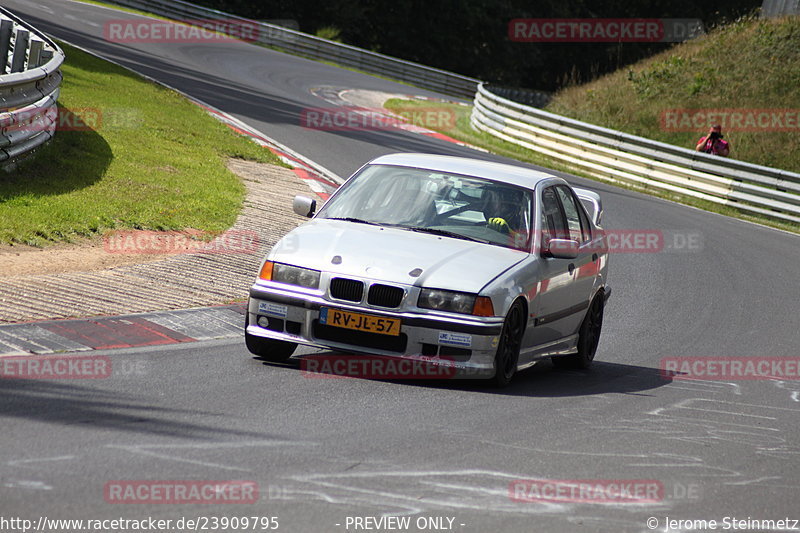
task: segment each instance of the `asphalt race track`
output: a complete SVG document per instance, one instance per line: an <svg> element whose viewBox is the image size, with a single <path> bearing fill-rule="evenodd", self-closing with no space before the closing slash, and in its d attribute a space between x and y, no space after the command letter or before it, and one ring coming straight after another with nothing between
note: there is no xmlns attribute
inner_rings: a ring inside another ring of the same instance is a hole
<svg viewBox="0 0 800 533"><path fill-rule="evenodd" d="M596 363L589 372L558 371L548 362L519 374L510 388L500 391L469 382L405 382L310 378L293 365L270 365L251 358L240 339L104 352L121 371L103 380L0 380L0 518L47 519L170 519L173 532L194 529L174 525L182 517L278 517L278 532L384 531L635 532L665 530L666 520L717 520L716 530L733 519L768 520L800 519L800 376L765 380L713 379L694 381L665 378L659 371L663 358L798 358L800 354L800 237L689 208L607 185L567 176L570 182L595 189L604 196L606 229L663 232L660 251L613 254L610 267L611 295ZM305 108L330 106L310 92L319 87L351 88L436 96L429 92L242 43L172 44L118 44L103 40L104 22L134 16L67 0L6 0L2 4L50 35L88 49L177 88L236 117L344 177L374 156L397 151L418 151L503 159L404 131L331 132L301 128L300 115ZM117 503L108 487L125 481L252 480L260 488L253 503ZM655 499L632 502L609 492L587 498L546 497L547 480L581 480L591 486L659 487ZM509 487L540 487L522 498ZM673 522L670 532L693 529ZM406 527L394 517L411 517Z"/></svg>

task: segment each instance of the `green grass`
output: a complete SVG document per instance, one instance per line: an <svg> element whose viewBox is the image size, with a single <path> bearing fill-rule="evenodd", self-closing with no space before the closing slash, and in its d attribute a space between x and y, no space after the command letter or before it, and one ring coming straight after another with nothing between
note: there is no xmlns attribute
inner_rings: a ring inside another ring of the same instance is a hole
<svg viewBox="0 0 800 533"><path fill-rule="evenodd" d="M391 111L400 114L416 109L440 109L452 112L456 115L455 127L439 127L435 124L418 124L433 130L438 131L458 140L500 155L552 169L566 172L592 180L599 181L596 177L587 174L579 169L572 168L556 160L539 153L473 129L469 120L473 107L466 105L415 100L390 99L385 102L384 106ZM800 234L800 225L751 215L732 208L692 197L670 193L657 189L644 189L620 183L614 183L616 186L649 194L653 196L721 214Z"/></svg>
<svg viewBox="0 0 800 533"><path fill-rule="evenodd" d="M226 169L225 161L232 157L282 165L272 153L234 132L180 95L146 80L131 72L66 45L62 45L67 56L59 104L62 119L81 127L58 131L54 139L10 173L0 173L0 244L19 243L38 246L96 236L113 229L179 230L192 228L211 233L221 232L232 225L242 205L246 190L239 178Z"/></svg>
<svg viewBox="0 0 800 533"><path fill-rule="evenodd" d="M559 92L546 109L551 112L668 143L693 149L697 140L706 133L708 126L685 132L668 131L661 124L662 113L674 109L792 109L796 118L800 109L800 16L778 19L760 19L746 18L715 30L703 37L676 46L665 52L587 84L568 88ZM723 128L723 132L731 144L731 157L748 162L800 172L800 124L796 121L791 131L739 131Z"/></svg>

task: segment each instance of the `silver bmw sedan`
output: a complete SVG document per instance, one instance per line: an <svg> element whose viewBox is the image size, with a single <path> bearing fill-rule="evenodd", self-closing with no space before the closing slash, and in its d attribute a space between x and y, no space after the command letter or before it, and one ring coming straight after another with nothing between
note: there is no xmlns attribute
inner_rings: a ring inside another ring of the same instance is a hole
<svg viewBox="0 0 800 533"><path fill-rule="evenodd" d="M611 291L607 284L608 250L600 222L603 207L597 193L572 187L562 178L521 167L464 158L424 154L403 153L383 156L367 163L343 184L319 210L313 199L297 196L293 203L294 211L312 219L288 233L270 250L250 291L245 331L248 351L271 362L283 362L292 356L298 344L327 348L343 354L369 354L374 357L418 361L454 369L459 377L480 377L505 387L517 371L550 357L555 365L585 368L593 361L601 332L604 308Z"/></svg>

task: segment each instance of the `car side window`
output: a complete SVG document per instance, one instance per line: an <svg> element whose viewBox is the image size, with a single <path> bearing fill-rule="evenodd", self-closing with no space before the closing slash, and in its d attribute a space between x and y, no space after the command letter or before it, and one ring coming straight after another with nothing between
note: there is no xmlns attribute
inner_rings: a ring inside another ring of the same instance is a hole
<svg viewBox="0 0 800 533"><path fill-rule="evenodd" d="M542 193L542 219L541 223L542 227L543 239L546 243L551 239L560 238L564 238L568 235L565 217L562 207L558 200L556 191L554 187L547 187Z"/></svg>
<svg viewBox="0 0 800 533"><path fill-rule="evenodd" d="M579 215L580 215L582 235L583 237L581 244L592 240L592 236L591 224L590 222L585 208L581 208L582 206L579 200L577 204Z"/></svg>
<svg viewBox="0 0 800 533"><path fill-rule="evenodd" d="M586 233L579 213L581 210L577 205L574 197L569 189L564 186L557 186L556 191L563 207L566 218L569 238L581 243L586 241Z"/></svg>

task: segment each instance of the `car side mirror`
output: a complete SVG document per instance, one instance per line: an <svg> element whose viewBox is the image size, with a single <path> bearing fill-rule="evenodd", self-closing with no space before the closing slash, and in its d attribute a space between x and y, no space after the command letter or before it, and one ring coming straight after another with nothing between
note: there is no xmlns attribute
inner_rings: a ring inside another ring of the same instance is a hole
<svg viewBox="0 0 800 533"><path fill-rule="evenodd" d="M568 239L551 239L548 243L544 254L554 258L567 259L574 259L578 256L579 248L579 244L576 240Z"/></svg>
<svg viewBox="0 0 800 533"><path fill-rule="evenodd" d="M315 214L316 208L316 200L303 196L299 195L294 198L292 206L294 212L299 215L310 218Z"/></svg>

